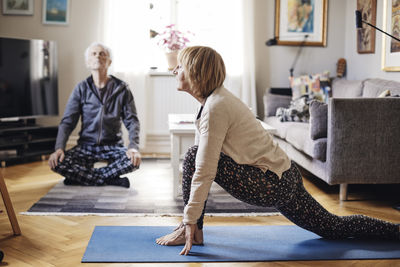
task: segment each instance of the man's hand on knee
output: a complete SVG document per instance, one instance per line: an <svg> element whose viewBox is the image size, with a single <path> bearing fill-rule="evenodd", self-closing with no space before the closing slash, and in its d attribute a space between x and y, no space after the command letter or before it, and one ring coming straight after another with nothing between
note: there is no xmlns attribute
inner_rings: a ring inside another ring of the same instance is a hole
<svg viewBox="0 0 400 267"><path fill-rule="evenodd" d="M55 152L50 155L48 163L52 170L53 169L58 165L58 162L62 162L64 159L65 155L63 150L61 149L57 149Z"/></svg>
<svg viewBox="0 0 400 267"><path fill-rule="evenodd" d="M127 157L131 160L132 164L136 167L140 167L139 166L141 162L141 156L140 152L135 149L131 148L132 149L128 149L126 153Z"/></svg>

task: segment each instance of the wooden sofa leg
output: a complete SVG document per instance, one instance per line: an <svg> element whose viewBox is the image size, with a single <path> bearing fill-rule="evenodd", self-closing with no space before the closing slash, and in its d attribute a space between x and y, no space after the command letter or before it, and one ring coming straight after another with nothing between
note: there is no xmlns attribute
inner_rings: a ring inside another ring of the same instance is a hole
<svg viewBox="0 0 400 267"><path fill-rule="evenodd" d="M347 201L348 195L348 184L340 184L340 194L339 192L340 197L340 201Z"/></svg>

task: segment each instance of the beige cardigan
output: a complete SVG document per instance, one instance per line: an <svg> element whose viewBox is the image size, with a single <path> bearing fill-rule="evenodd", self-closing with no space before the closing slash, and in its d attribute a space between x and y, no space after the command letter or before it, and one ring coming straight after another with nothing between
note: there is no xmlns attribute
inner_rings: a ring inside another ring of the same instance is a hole
<svg viewBox="0 0 400 267"><path fill-rule="evenodd" d="M184 215L183 222L186 224L195 224L200 217L212 183L216 175L220 152L222 152L230 157L238 164L245 164L257 167L264 171L270 170L281 177L283 172L290 168L290 160L283 150L275 143L269 133L267 133L251 111L242 101L223 87L219 87L206 100L200 118L195 122L196 126L196 141L198 148L195 164L196 169L192 179L190 199L184 210Z"/></svg>

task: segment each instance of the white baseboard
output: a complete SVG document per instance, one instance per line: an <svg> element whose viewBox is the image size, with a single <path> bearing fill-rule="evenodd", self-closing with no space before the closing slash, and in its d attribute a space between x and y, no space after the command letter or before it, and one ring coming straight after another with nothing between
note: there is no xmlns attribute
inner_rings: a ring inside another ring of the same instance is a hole
<svg viewBox="0 0 400 267"><path fill-rule="evenodd" d="M167 133L167 135L157 134L147 134L145 147L141 150L141 152L146 153L170 153L171 150L170 145L171 147L170 141L170 137Z"/></svg>

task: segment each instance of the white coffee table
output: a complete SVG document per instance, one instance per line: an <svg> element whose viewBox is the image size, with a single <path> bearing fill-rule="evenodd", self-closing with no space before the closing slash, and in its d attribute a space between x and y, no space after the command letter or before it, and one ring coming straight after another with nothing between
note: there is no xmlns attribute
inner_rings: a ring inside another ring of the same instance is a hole
<svg viewBox="0 0 400 267"><path fill-rule="evenodd" d="M194 126L195 114L168 114L168 122L171 141L171 164L173 171L173 195L176 199L179 195L180 191L180 175L179 166L181 157L185 154L189 147L194 145L195 135L195 124ZM262 125L268 132L272 133L276 132L276 129L262 121L259 121Z"/></svg>

